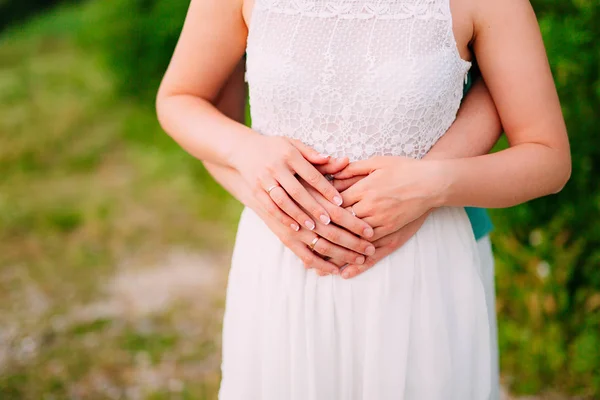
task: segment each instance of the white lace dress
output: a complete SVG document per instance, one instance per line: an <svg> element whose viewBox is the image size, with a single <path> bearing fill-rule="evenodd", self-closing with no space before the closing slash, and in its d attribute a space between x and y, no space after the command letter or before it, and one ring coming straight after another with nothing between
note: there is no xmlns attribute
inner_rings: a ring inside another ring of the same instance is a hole
<svg viewBox="0 0 600 400"><path fill-rule="evenodd" d="M349 281L336 276L320 277L304 266L249 208L244 210L240 222L229 280L224 326L221 400L483 400L490 396L490 332L476 244L467 215L462 208L443 208L434 212L411 240L367 272ZM461 100L464 80L471 64L460 58L453 34L449 0L256 0L250 25L247 49L247 78L249 83L253 128L263 134L297 138L321 152L358 160L380 154L421 158L452 124Z"/></svg>

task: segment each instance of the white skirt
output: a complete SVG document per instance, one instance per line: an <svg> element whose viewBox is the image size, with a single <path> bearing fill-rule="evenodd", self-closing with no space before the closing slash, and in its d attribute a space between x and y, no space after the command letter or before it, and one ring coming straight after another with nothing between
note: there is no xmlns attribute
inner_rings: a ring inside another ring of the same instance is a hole
<svg viewBox="0 0 600 400"><path fill-rule="evenodd" d="M226 400L487 400L490 395L490 329L477 247L468 218L463 208L443 208L433 212L413 238L370 270L348 281L336 276L318 277L313 270L306 270L299 259L283 245L253 211L245 208L241 218L230 272L223 332L222 380L219 399Z"/></svg>

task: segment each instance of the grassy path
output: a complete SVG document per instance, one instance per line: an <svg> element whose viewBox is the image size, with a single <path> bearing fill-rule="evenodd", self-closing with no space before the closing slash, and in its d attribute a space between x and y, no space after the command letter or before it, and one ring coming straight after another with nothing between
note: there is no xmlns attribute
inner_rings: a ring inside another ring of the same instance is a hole
<svg viewBox="0 0 600 400"><path fill-rule="evenodd" d="M199 162L184 154L157 126L152 105L141 105L116 96L110 75L100 64L93 48L81 48L76 37L88 17L85 7L56 11L0 39L0 399L188 398L214 398L218 372L218 336L228 252L239 206L209 179Z"/></svg>

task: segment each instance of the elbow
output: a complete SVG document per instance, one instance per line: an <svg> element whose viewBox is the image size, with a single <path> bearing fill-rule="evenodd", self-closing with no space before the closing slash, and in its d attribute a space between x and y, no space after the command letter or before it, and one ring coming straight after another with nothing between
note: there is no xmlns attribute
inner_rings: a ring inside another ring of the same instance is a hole
<svg viewBox="0 0 600 400"><path fill-rule="evenodd" d="M158 91L155 100L155 107L156 117L161 127L165 133L175 139L173 135L177 129L176 129L178 117L177 106L176 106L178 94L166 89L165 87L161 86Z"/></svg>
<svg viewBox="0 0 600 400"><path fill-rule="evenodd" d="M561 157L561 159L558 163L556 171L556 182L554 187L551 194L556 194L562 191L568 182L571 176L572 170L572 164L570 154L566 154L568 155Z"/></svg>
<svg viewBox="0 0 600 400"><path fill-rule="evenodd" d="M163 130L167 131L165 127L166 123L166 110L165 112L166 104L165 104L168 100L168 96L164 92L162 85L156 96L155 101L155 110L158 121Z"/></svg>

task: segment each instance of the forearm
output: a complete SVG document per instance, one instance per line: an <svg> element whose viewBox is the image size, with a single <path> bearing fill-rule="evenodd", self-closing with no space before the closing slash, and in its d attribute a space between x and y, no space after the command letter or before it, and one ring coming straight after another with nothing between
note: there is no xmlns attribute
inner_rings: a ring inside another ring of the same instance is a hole
<svg viewBox="0 0 600 400"><path fill-rule="evenodd" d="M473 157L488 154L497 141L502 132L502 126L495 104L483 80L479 78L475 82L463 101L453 124L443 136L438 141L424 158L428 160L435 160Z"/></svg>
<svg viewBox="0 0 600 400"><path fill-rule="evenodd" d="M249 128L225 115L209 102L203 99L189 95L166 95L158 100L157 109L160 122L167 133L182 147L193 156L201 160L225 166L231 167L234 149L241 147L243 142L258 134Z"/></svg>
<svg viewBox="0 0 600 400"><path fill-rule="evenodd" d="M477 157L460 159L435 161L439 166L439 170L445 177L446 185L437 205L454 206L469 206L491 208L502 208L514 206L533 199L558 192L566 183L570 175L570 157L559 150L535 143L524 143L499 152Z"/></svg>
<svg viewBox="0 0 600 400"><path fill-rule="evenodd" d="M204 166L210 174L215 180L217 182L236 199L246 206L253 208L256 204L256 200L252 194L250 189L239 173L234 169L220 165L208 162L204 162Z"/></svg>
<svg viewBox="0 0 600 400"><path fill-rule="evenodd" d="M424 159L431 160L439 160L439 170L444 176L447 187L442 192L437 204L449 206L474 206L490 208L500 208L513 206L533 199L559 191L567 180L569 168L564 166L570 163L569 159L555 150L541 144L532 143L522 144L494 154L487 154L496 142L502 130L501 122L493 100L483 80L479 79L465 98L454 123L445 135L438 141Z"/></svg>

